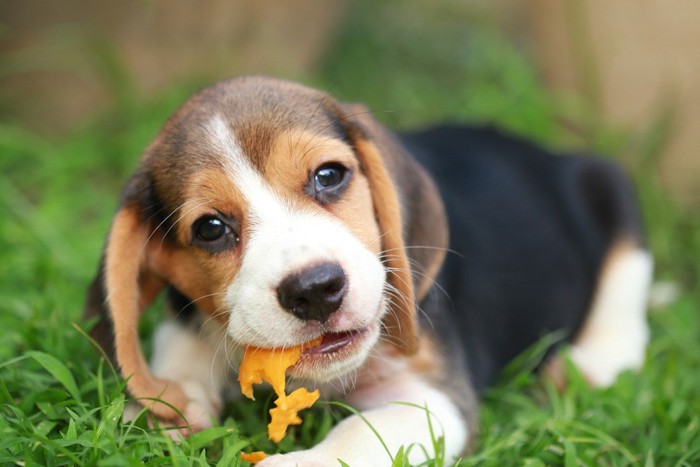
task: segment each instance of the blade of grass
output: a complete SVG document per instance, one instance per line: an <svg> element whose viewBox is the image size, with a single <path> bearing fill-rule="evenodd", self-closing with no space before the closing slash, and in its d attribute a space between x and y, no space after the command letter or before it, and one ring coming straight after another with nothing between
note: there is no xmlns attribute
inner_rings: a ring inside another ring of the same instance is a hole
<svg viewBox="0 0 700 467"><path fill-rule="evenodd" d="M68 368L60 361L54 357L43 352L35 351L31 351L27 354L38 363L66 388L71 396L78 401L81 401L80 391L72 374Z"/></svg>

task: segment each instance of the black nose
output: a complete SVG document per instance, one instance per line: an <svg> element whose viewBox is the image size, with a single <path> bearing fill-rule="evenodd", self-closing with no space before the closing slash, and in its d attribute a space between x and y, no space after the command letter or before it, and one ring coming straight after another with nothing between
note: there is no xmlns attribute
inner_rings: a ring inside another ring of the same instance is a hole
<svg viewBox="0 0 700 467"><path fill-rule="evenodd" d="M314 320L325 322L331 314L337 310L341 304L346 291L346 279L343 269L337 263L323 263L290 275L283 279L277 288L278 300L281 306L302 320Z"/></svg>

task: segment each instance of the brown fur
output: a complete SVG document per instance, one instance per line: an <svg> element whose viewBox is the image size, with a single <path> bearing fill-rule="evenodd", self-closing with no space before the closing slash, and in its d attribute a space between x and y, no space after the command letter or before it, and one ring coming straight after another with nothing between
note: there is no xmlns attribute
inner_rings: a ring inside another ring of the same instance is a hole
<svg viewBox="0 0 700 467"><path fill-rule="evenodd" d="M181 410L185 409L186 398L177 384L157 379L152 374L144 358L139 340L137 324L143 306L147 305L141 292L141 286L147 283L153 283L152 271L143 269L146 263L145 258L148 254L148 247L146 243L149 233L140 222L140 217L134 208L122 208L116 217L109 238L106 257L106 287L110 292L107 297L114 329L116 357L124 377L129 379L127 384L131 393L144 404L150 399L161 399ZM156 415L163 418L176 418L178 414L165 404L155 403L148 407ZM152 289L148 295L154 296Z"/></svg>
<svg viewBox="0 0 700 467"><path fill-rule="evenodd" d="M283 133L278 136L264 168L265 179L288 200L297 202L306 209L314 209L321 213L327 211L337 218L371 251L378 254L381 244L381 234L374 215L370 186L366 176L360 169L359 162L351 147L336 138L321 137L307 131L292 131ZM322 165L331 162L341 163L353 172L352 182L340 200L323 207L309 205L308 197L303 194L303 188L309 178L309 174ZM298 174L297 178L290 174Z"/></svg>
<svg viewBox="0 0 700 467"><path fill-rule="evenodd" d="M445 210L439 192L432 179L424 169L409 156L393 134L375 120L370 112L365 106L358 104L344 106L344 117L355 130L350 132L359 140L371 141L379 154L396 192L402 215L402 233L406 249L397 253L406 256L411 266L415 292L415 301L420 302L433 284L434 279L443 263L449 241L449 232Z"/></svg>
<svg viewBox="0 0 700 467"><path fill-rule="evenodd" d="M406 354L414 354L418 349L418 335L414 292L410 266L405 252L400 205L396 191L377 150L373 144L365 140L355 141L357 152L369 180L376 214L382 235L382 247L388 272L388 282L392 287L390 311L385 318L386 331L392 343Z"/></svg>

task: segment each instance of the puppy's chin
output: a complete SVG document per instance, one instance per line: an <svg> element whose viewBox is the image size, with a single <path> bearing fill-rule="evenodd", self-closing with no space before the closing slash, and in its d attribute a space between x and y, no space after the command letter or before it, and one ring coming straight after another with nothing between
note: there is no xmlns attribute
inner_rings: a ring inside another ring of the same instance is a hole
<svg viewBox="0 0 700 467"><path fill-rule="evenodd" d="M380 336L380 322L375 322L364 328L343 333L324 335L324 339L320 346L305 350L299 362L290 368L289 375L296 379L302 379L320 383L325 383L344 376L360 367L366 360Z"/></svg>

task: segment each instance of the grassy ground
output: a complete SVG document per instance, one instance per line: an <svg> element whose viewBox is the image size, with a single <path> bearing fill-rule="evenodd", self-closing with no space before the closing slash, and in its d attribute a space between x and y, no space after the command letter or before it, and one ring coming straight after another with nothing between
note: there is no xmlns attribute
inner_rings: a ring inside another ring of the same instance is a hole
<svg viewBox="0 0 700 467"><path fill-rule="evenodd" d="M646 368L639 374L626 374L610 390L590 390L576 378L563 395L527 372L527 359L515 366L485 398L482 413L482 429L474 455L459 465L700 465L700 291L696 286L700 271L700 213L679 209L660 190L653 166L665 138L663 123L638 132L599 126L594 110L572 96L553 96L543 89L525 56L491 26L477 23L466 31L448 9L435 11L431 21L406 10L398 22L388 6L369 9L362 1L321 67L305 78L306 82L328 89L343 99L367 102L385 122L402 128L436 120L485 121L495 123L548 145L585 147L621 157L636 179L645 212L659 279L675 281L680 287L680 297L651 314L652 336ZM264 436L266 401L231 404L222 423L177 445L141 421L131 425L119 422L125 401L123 383L91 347L80 320L85 287L93 274L120 188L144 147L166 117L198 84L181 86L149 99L114 90L120 97L115 108L98 121L57 140L41 137L12 124L0 124L0 414L0 464L34 465L211 465L236 465L240 449L274 449ZM347 410L326 405L310 411L303 426L280 445L283 451L315 444ZM146 341L159 312L153 309L144 320L143 331Z"/></svg>

